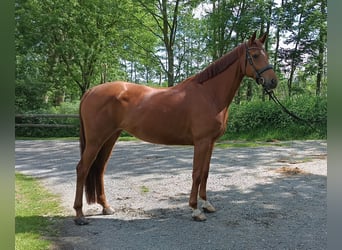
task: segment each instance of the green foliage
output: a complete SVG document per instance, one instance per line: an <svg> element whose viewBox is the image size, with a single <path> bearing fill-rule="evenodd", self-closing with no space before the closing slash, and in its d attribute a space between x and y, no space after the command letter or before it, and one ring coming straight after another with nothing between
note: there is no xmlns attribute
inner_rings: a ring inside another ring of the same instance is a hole
<svg viewBox="0 0 342 250"><path fill-rule="evenodd" d="M176 82L180 82L204 68L208 64L248 38L254 30L269 32L269 39L265 45L270 54L270 59L274 61L276 69L290 79L290 83L295 85L295 77L302 75L306 78L314 76L320 84L313 84L311 88L317 87L317 94L326 84L326 12L326 0L307 0L295 1L291 0L276 4L272 1L253 0L248 2L242 1L204 1L164 0L156 4L150 1L142 0L69 1L65 0L53 1L15 0L16 83L20 91L16 91L16 105L23 109L32 106L31 100L25 101L26 87L30 90L32 82L44 83L44 87L36 89L34 107L38 106L48 92L53 96L55 92L63 91L72 100L78 97L91 86L107 81L118 80L126 80L143 83L150 82L159 83L173 75ZM295 87L289 85L289 95ZM201 15L196 15L200 10L202 5Z"/></svg>
<svg viewBox="0 0 342 250"><path fill-rule="evenodd" d="M124 41L119 34L119 29L126 20L120 12L127 5L125 1L62 1L53 1L49 0L41 1L28 1L16 0L15 9L16 34L15 44L17 51L17 79L22 79L26 75L51 85L56 90L66 89L75 92L80 96L91 86L113 78L122 74L122 70L119 66L118 48L124 47Z"/></svg>
<svg viewBox="0 0 342 250"><path fill-rule="evenodd" d="M36 110L47 106L45 102L44 103L44 98L43 93L48 91L48 85L41 82L32 82L26 81L26 82L18 80L16 84L15 91L15 112L19 114L20 113L26 112L29 110Z"/></svg>
<svg viewBox="0 0 342 250"><path fill-rule="evenodd" d="M312 126L312 128L305 123L295 120L287 114L281 110L281 108L272 101L267 101L263 102L258 100L245 103L238 105L234 104L230 105L228 127L226 132L222 139L245 139L249 140L253 139L270 140L311 139L319 139L326 138L327 134L327 99L321 97L301 96L299 97L282 101L285 106L291 111L300 117L309 121Z"/></svg>

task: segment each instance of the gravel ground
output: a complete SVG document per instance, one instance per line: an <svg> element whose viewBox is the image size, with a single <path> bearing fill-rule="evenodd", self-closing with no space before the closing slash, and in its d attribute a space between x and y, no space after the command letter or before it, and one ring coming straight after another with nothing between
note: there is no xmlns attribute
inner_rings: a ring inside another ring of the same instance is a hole
<svg viewBox="0 0 342 250"><path fill-rule="evenodd" d="M15 145L16 157L16 171L39 178L50 191L60 195L62 204L65 209L65 218L61 223L61 234L56 240L55 249L209 249L327 249L327 141L297 141L274 143L269 146L242 148L215 148L212 159L208 185L208 197L217 210L216 214L208 214L205 222L192 222L188 201L191 185L193 147L155 145L142 142L117 142L105 176L105 186L107 198L115 211L114 215L102 216L100 205L88 205L84 202L84 211L91 223L86 226L76 226L72 220L74 215L73 205L75 190L75 168L79 158L79 147L77 141L25 141L18 140Z"/></svg>

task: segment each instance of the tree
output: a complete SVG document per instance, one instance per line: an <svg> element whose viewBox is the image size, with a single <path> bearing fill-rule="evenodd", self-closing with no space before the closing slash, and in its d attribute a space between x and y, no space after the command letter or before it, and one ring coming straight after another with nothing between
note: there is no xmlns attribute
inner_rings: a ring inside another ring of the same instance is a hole
<svg viewBox="0 0 342 250"><path fill-rule="evenodd" d="M26 44L27 50L19 50L18 52L31 59L33 54L40 55L38 59L42 61L41 71L44 76L44 81L49 82L57 88L62 88L66 84L69 88L71 83L78 85L81 95L93 84L100 83L103 69L103 65L114 65L119 63L118 57L113 56L117 52L116 48L121 47L121 40L117 38L117 28L121 20L117 12L117 7L123 1L102 1L98 0L88 1L55 1L51 0L39 1L26 1L16 0L17 42Z"/></svg>
<svg viewBox="0 0 342 250"><path fill-rule="evenodd" d="M188 10L184 9L179 17L178 34L177 39L175 45L175 57L177 64L175 71L175 81L180 82L188 77L197 73L207 66L213 59L208 55L206 45L206 40L203 34L208 32L207 27L204 22L200 19L194 17L193 12Z"/></svg>
<svg viewBox="0 0 342 250"><path fill-rule="evenodd" d="M179 54L180 50L178 50L178 55L175 54L176 46L182 42L182 35L178 31L180 25L179 23L179 19L186 20L186 18L180 18L192 12L192 10L200 1L196 0L190 2L182 0L160 0L153 2L145 0L137 0L146 13L151 16L155 24L155 30L147 26L147 31L151 33L159 39L161 48L158 60L163 70L166 74L169 87L175 85L176 74L179 74L182 60L175 60L184 58L184 55ZM162 60L165 54L166 63Z"/></svg>
<svg viewBox="0 0 342 250"><path fill-rule="evenodd" d="M167 75L168 86L174 86L174 47L176 36L178 21L179 8L180 0L171 1L163 0L159 0L156 4L149 1L142 0L138 0L139 4L142 6L146 13L152 17L155 23L157 29L153 30L149 26L147 30L160 39L165 49L167 57L167 61L166 65L160 60L162 68L163 68Z"/></svg>
<svg viewBox="0 0 342 250"><path fill-rule="evenodd" d="M159 63L160 59L158 56L158 38L153 34L157 29L154 19L149 15L146 12L145 8L135 1L125 1L126 5L119 9L120 14L124 17L125 22L121 23L121 25L117 27L117 30L123 43L123 48L121 49L120 56L121 63L128 75L127 80L138 83L140 82L147 83L160 78L161 71L162 71Z"/></svg>
<svg viewBox="0 0 342 250"><path fill-rule="evenodd" d="M288 79L287 83L289 96L293 96L293 91L301 88L298 84L294 89L293 85L297 71L303 70L308 77L315 72L317 73L316 89L316 93L319 93L321 79L322 72L324 67L323 63L326 43L326 1L308 0L303 0L299 1L285 1L284 6L285 10L284 17L285 25L282 33L286 38L284 43L290 46L279 50L279 57L282 61L281 67L283 71L288 72Z"/></svg>
<svg viewBox="0 0 342 250"><path fill-rule="evenodd" d="M327 34L327 1L325 0L321 0L320 2L320 6L319 19L317 19L322 21L317 24L319 24L319 28L318 51L317 64L318 66L317 70L316 83L316 95L319 96L321 95L322 81L323 76L324 72L324 68L326 68L324 64L324 59L326 52Z"/></svg>

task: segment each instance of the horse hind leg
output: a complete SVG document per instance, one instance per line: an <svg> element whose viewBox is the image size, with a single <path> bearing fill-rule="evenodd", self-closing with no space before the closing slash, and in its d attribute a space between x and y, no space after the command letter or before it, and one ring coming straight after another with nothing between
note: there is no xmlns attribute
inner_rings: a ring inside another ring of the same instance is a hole
<svg viewBox="0 0 342 250"><path fill-rule="evenodd" d="M76 217L74 220L77 225L84 225L89 223L86 219L85 221L84 215L82 210L83 202L83 191L85 182L88 175L91 167L96 157L98 151L98 147L90 144L86 146L79 162L76 169L77 174L76 185L76 192L75 197L74 206L73 206L76 212Z"/></svg>
<svg viewBox="0 0 342 250"><path fill-rule="evenodd" d="M103 175L105 170L106 164L111 153L112 148L115 142L120 134L120 132L118 132L108 140L101 146L95 143L88 142L86 146L79 162L77 166L76 195L75 194L74 208L76 212L76 216L74 220L76 225L85 225L89 223L85 218L82 210L83 202L83 192L84 186L88 204L97 202L102 205L103 209L106 214L110 214L112 209L110 207L106 202L106 198L104 194Z"/></svg>
<svg viewBox="0 0 342 250"><path fill-rule="evenodd" d="M110 215L114 213L114 211L108 203L105 195L104 184L104 174L107 167L107 164L111 154L114 145L120 135L121 131L118 131L105 142L101 148L95 160L94 165L97 166L94 170L95 173L92 175L94 179L96 194L96 202L100 204L103 208L102 213L105 215Z"/></svg>

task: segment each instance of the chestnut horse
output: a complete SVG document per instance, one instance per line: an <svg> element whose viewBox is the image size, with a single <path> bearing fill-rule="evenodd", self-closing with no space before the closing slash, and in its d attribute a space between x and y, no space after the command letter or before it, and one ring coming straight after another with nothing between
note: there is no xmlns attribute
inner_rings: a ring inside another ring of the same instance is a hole
<svg viewBox="0 0 342 250"><path fill-rule="evenodd" d="M266 37L266 33L257 40L255 32L248 41L241 44L197 74L170 88L154 88L121 81L106 83L94 87L85 93L80 104L80 140L81 158L77 166L77 175L76 192L74 206L76 213L75 223L79 225L89 224L85 218L82 209L83 190L85 186L86 199L88 203L99 203L103 208L103 214L113 214L114 211L107 202L104 190L104 173L114 145L120 134L124 130L142 140L153 143L171 145L194 145L192 183L189 204L193 211L192 216L194 220L202 221L206 219L203 212L215 212L215 207L208 202L206 192L206 186L211 157L215 141L223 134L226 128L228 115L228 108L244 76L254 78L264 89L271 90L277 86L277 78L268 61L268 56L263 47ZM198 209L198 196L203 201L202 210Z"/></svg>

